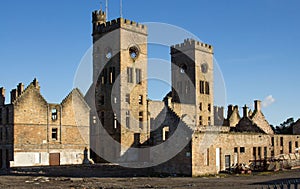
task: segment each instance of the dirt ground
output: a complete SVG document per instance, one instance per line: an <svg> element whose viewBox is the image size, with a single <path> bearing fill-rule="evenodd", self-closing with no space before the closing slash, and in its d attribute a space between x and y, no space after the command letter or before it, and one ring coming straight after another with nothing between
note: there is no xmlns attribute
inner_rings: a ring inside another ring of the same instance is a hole
<svg viewBox="0 0 300 189"><path fill-rule="evenodd" d="M290 182L291 183L298 182L298 188L300 188L300 169L290 170L268 173L254 173L251 175L227 175L223 174L212 176L192 178L190 177L166 177L158 176L148 177L145 170L131 170L119 168L115 166L95 166L91 167L83 166L70 166L68 167L52 167L12 169L9 173L3 174L0 177L0 188L10 189L14 188L21 189L33 189L37 188L54 189L97 189L146 188L187 188L191 189L202 188L210 189L214 188L232 188L246 189L255 188L266 188L269 184L271 185ZM291 188L295 188L293 184Z"/></svg>

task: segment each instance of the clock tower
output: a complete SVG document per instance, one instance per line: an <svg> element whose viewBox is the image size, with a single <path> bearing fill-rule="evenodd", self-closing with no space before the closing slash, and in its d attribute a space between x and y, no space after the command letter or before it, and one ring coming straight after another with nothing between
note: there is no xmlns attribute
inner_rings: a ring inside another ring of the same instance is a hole
<svg viewBox="0 0 300 189"><path fill-rule="evenodd" d="M196 112L195 119L198 126L208 126L214 124L214 114L213 110L214 96L214 91L213 87L214 82L213 53L213 46L191 39L186 39L184 43L175 45L171 47L172 77L172 98L174 103L188 104L195 105Z"/></svg>

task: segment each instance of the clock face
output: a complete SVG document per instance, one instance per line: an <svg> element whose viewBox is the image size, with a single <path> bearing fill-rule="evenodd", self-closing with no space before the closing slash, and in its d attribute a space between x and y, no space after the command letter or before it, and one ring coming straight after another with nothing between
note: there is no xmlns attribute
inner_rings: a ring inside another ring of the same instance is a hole
<svg viewBox="0 0 300 189"><path fill-rule="evenodd" d="M139 57L139 48L137 46L133 46L129 48L129 52L130 58L134 60L137 59L138 55Z"/></svg>
<svg viewBox="0 0 300 189"><path fill-rule="evenodd" d="M208 64L207 63L203 63L201 66L201 69L202 73L207 73L208 71Z"/></svg>
<svg viewBox="0 0 300 189"><path fill-rule="evenodd" d="M108 59L108 60L112 58L112 52L111 48L106 48L105 51L105 58Z"/></svg>

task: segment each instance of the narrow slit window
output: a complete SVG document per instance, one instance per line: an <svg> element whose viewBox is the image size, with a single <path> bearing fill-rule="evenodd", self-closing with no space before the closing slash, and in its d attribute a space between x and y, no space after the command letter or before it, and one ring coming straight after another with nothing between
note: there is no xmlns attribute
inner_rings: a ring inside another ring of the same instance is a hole
<svg viewBox="0 0 300 189"><path fill-rule="evenodd" d="M129 83L133 83L133 68L128 67L127 70L127 82Z"/></svg>
<svg viewBox="0 0 300 189"><path fill-rule="evenodd" d="M109 76L110 84L113 84L115 81L115 67L110 67L109 70Z"/></svg>
<svg viewBox="0 0 300 189"><path fill-rule="evenodd" d="M141 69L136 69L136 82L137 84L141 84L141 77L142 79L141 75L142 73Z"/></svg>
<svg viewBox="0 0 300 189"><path fill-rule="evenodd" d="M129 128L130 128L130 112L128 111L126 111L126 127Z"/></svg>
<svg viewBox="0 0 300 189"><path fill-rule="evenodd" d="M209 82L205 82L205 94L209 95L210 93L210 89Z"/></svg>
<svg viewBox="0 0 300 189"><path fill-rule="evenodd" d="M200 81L200 94L204 94L204 81Z"/></svg>

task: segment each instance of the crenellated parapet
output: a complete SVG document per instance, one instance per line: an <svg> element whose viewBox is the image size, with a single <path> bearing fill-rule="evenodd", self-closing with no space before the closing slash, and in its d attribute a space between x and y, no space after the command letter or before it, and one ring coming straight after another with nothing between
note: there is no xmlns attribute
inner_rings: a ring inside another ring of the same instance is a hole
<svg viewBox="0 0 300 189"><path fill-rule="evenodd" d="M193 39L185 39L183 43L178 44L171 46L171 54L174 54L179 52L183 52L194 48L198 50L210 53L213 53L213 49L212 45L207 44L202 42L197 41Z"/></svg>
<svg viewBox="0 0 300 189"><path fill-rule="evenodd" d="M130 30L137 31L144 34L147 34L147 28L145 25L126 19L122 18L118 18L104 23L98 24L94 29L94 35L97 34L102 34L107 33L119 28L122 28Z"/></svg>

